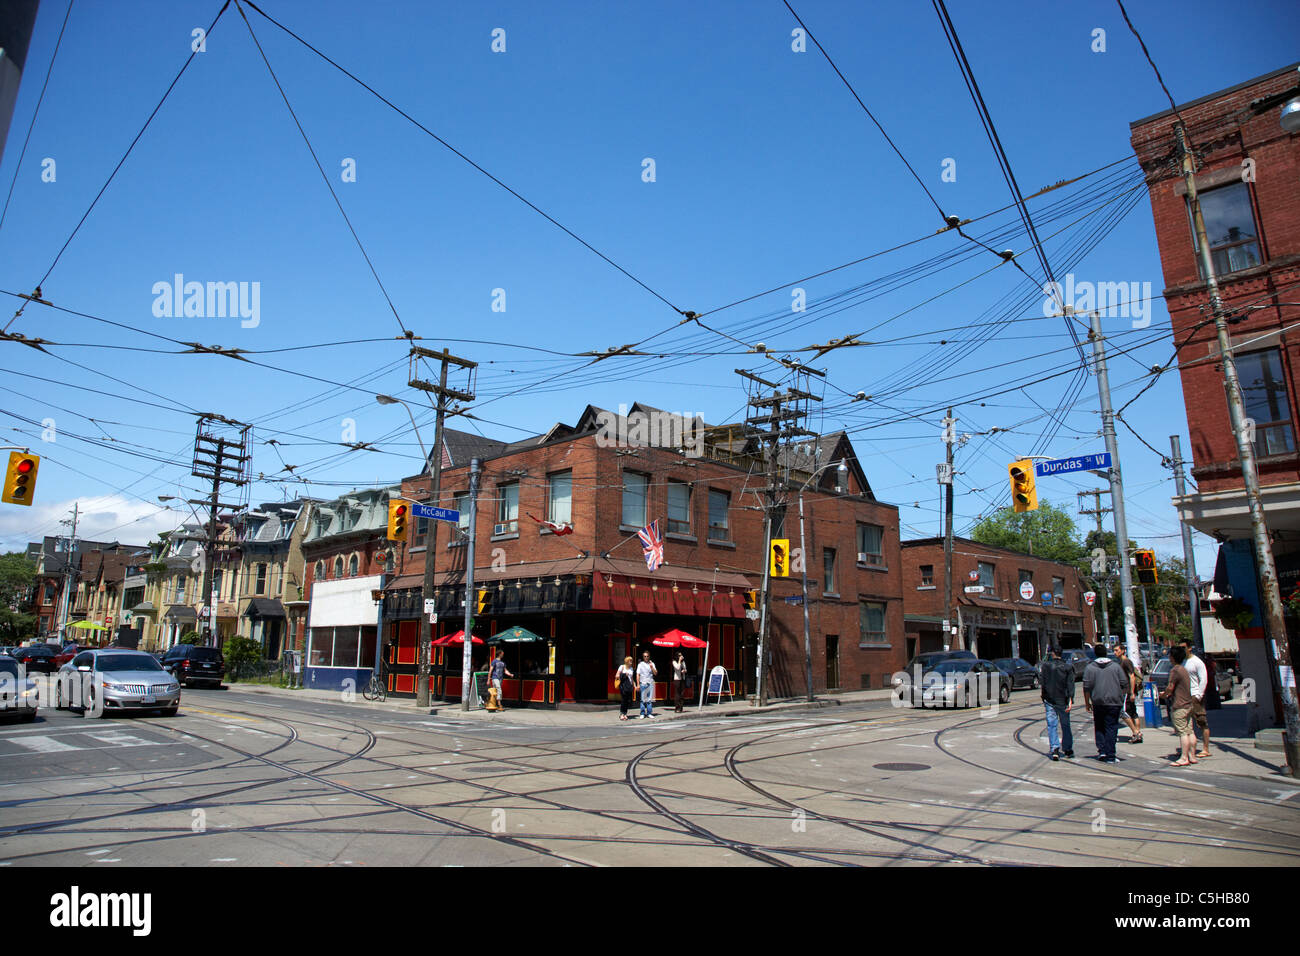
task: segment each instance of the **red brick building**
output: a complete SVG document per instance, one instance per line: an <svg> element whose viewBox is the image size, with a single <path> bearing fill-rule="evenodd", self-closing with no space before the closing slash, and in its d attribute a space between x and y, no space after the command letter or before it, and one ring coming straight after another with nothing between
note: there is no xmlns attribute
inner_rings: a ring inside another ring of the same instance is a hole
<svg viewBox="0 0 1300 956"><path fill-rule="evenodd" d="M1300 74L1295 64L1177 107L1199 162L1196 180L1217 280L1230 323L1230 334L1254 444L1265 509L1285 598L1300 581L1300 457L1296 445L1297 373L1300 360L1300 138L1280 126L1280 112L1285 102L1300 96ZM1230 427L1218 345L1190 218L1175 129L1177 117L1171 109L1131 123L1132 144L1146 174L1166 287L1164 293L1174 332L1190 437L1195 491L1174 501L1183 520L1221 542L1216 581L1234 595L1259 607L1250 526L1235 438ZM1242 668L1265 686L1269 671L1259 618L1241 643ZM1261 717L1271 720L1269 695L1260 694Z"/></svg>
<svg viewBox="0 0 1300 956"><path fill-rule="evenodd" d="M1046 647L1054 643L1065 649L1096 641L1094 614L1083 598L1088 589L1074 566L958 537L953 542L953 606L944 614L944 539L939 537L902 542L901 550L907 659L921 652L966 648L986 659L1019 656L1034 664L1040 660ZM940 625L947 618L958 630L945 639Z"/></svg>
<svg viewBox="0 0 1300 956"><path fill-rule="evenodd" d="M482 459L475 548L476 636L486 637L518 624L543 638L535 644L507 645L507 666L517 677L504 686L505 699L550 706L566 700L607 700L616 697L612 676L624 657L651 650L661 678L657 697L665 697L671 651L650 645L651 636L673 627L710 640L707 667L725 666L735 695L754 693L757 624L748 593L761 588L764 564L763 465L757 446L737 437L740 428L698 426L703 439L693 451L673 442L609 441L609 413L589 406L575 425L556 424L547 434L511 444L448 430L445 438L440 506L461 511L461 527L443 523L437 532L437 636L463 628L470 457ZM846 435L840 432L807 444L782 462L788 466L787 515L773 537L791 539L793 575L773 581L769 694L778 697L805 693L803 607L791 600L801 594L797 489L805 483L806 543L813 681L816 691L888 686L888 677L903 663L897 508L876 501ZM428 528L421 522L385 586L384 612L392 691L413 694ZM436 652L434 695L460 697L461 650L455 645ZM648 572L636 531L656 519L664 539L665 565ZM428 501L430 480L427 474L403 481L403 496ZM834 493L840 460L847 465L847 493ZM704 669L703 651L685 652L694 671ZM666 413L634 405L625 419ZM622 419L614 434L636 434ZM573 532L556 534L543 521Z"/></svg>

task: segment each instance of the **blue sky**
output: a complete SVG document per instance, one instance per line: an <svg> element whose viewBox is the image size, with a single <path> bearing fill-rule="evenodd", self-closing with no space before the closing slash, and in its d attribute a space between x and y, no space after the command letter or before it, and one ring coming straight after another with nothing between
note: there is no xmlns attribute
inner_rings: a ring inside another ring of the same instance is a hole
<svg viewBox="0 0 1300 956"><path fill-rule="evenodd" d="M411 400L427 440L433 413L407 385L402 328L480 362L476 424L487 435L513 439L577 417L584 406L638 401L720 422L739 418L746 400L734 367L779 376L780 366L751 354L733 341L678 322L681 316L254 12L248 18L395 306L390 311L232 3L42 287L48 301L126 328L31 305L10 330L60 343L47 355L6 343L0 402L6 439L44 454L37 506L0 512L0 546L9 549L47 533L80 500L88 533L140 543L185 516L158 504L157 495L194 496L188 465L196 409L255 424L256 501L393 481L418 469L419 452L403 410L373 402L377 391ZM849 427L878 498L900 504L904 538L938 533L939 406L1068 368L1074 352L1062 320L1047 319L1028 279L952 233L932 236L942 224L929 199L816 50L792 51L792 16L777 2L620 4L263 2L264 9L682 310L704 313L770 288L779 291L704 317L709 326L781 354L852 333L893 343L838 350L813 363L827 372L825 411L812 428ZM22 166L17 162L66 8L64 0L43 0L0 173L3 189L19 174L0 237L0 290L31 291L191 51L191 31L211 23L220 2L76 2ZM1024 194L1131 157L1128 123L1168 106L1115 4L957 3L949 9ZM945 210L972 219L1007 206L1010 196L930 5L882 5L803 0L794 5ZM1292 62L1295 15L1291 3L1216 4L1131 2L1128 7L1177 100L1190 100ZM958 430L977 433L958 454L957 531L1007 498L1005 463L1032 450L1056 457L1101 449L1095 383L1089 378L1052 441L1038 444L1070 376L960 406ZM1084 226L1071 220L1121 208L1137 174L1134 161L1030 203L1057 273ZM1181 554L1169 475L1157 456L1120 428L1131 536L1165 554ZM1072 270L1077 281L1163 284L1145 190L1135 205ZM260 319L156 317L154 283L187 280L259 283ZM1147 330L1110 316L1111 374L1118 406L1145 384L1144 369L1169 361L1168 315L1155 300ZM1186 424L1177 374L1168 373L1128 411L1132 427L1162 452ZM248 356L298 376L215 356L165 354L179 348L144 333L259 352L367 338L376 341ZM662 358L615 359L584 370L576 354L661 334ZM1040 481L1040 496L1072 511L1089 477ZM793 284L813 303L861 286L872 295L801 315L791 312ZM978 344L963 327L993 313L1019 319ZM791 281L914 240L911 246L806 282ZM955 253L955 262L882 285L882 278ZM1030 275L1042 275L1023 235L1007 240ZM380 453L342 449L349 424ZM1198 536L1198 568L1209 574L1215 548ZM969 227L976 232L1015 222L1007 211ZM317 484L287 483L280 456ZM910 362L946 359L933 382ZM29 422L51 418L58 434L52 445ZM1075 212L1053 220L1048 205L1067 198ZM505 53L491 51L495 28L505 30ZM344 160L356 160L356 182L342 181ZM56 181L42 182L43 160L55 160ZM1092 52L1097 28L1106 31L1106 52ZM655 181L643 181L644 159L654 159Z"/></svg>

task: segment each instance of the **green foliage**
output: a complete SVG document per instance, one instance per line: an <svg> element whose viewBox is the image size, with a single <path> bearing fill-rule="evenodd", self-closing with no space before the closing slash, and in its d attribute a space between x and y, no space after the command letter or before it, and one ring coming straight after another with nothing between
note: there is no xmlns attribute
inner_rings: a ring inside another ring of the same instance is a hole
<svg viewBox="0 0 1300 956"><path fill-rule="evenodd" d="M1085 549L1078 539L1078 533L1073 518L1066 512L1041 500L1038 510L1016 513L1012 507L1003 508L977 524L970 534L971 539L981 543L1027 553L1050 560L1076 564L1086 555Z"/></svg>
<svg viewBox="0 0 1300 956"><path fill-rule="evenodd" d="M177 640L176 644L189 644L193 645L201 643L203 637L197 632L192 630L182 633Z"/></svg>
<svg viewBox="0 0 1300 956"><path fill-rule="evenodd" d="M260 643L244 636L236 635L227 639L222 649L226 665L228 679L232 682L238 681L242 671L253 671L263 658L263 649Z"/></svg>
<svg viewBox="0 0 1300 956"><path fill-rule="evenodd" d="M36 565L22 553L12 552L0 556L0 643L15 645L36 635L37 617L22 610L30 606L31 590L35 580Z"/></svg>

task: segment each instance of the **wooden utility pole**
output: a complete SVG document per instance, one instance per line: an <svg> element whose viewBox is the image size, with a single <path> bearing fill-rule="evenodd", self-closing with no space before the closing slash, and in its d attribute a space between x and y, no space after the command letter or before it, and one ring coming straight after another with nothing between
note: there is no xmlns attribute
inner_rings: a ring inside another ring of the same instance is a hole
<svg viewBox="0 0 1300 956"><path fill-rule="evenodd" d="M1103 529L1102 515L1110 513L1111 509L1101 507L1100 500L1101 495L1108 492L1101 489L1077 492L1077 498L1082 499L1090 496L1094 498L1094 509L1079 508L1079 515L1095 516L1099 543L1102 539ZM1100 601L1102 608L1104 632L1103 640L1109 641L1110 631L1108 607L1109 595L1109 574L1108 555L1103 557L1103 566L1100 572L1094 567L1094 575L1099 574L1104 589Z"/></svg>
<svg viewBox="0 0 1300 956"><path fill-rule="evenodd" d="M953 410L950 406L942 422L944 426L943 438L946 448L946 464L940 472L940 483L945 485L944 530L944 585L945 601L942 616L942 646L946 650L953 644L952 625L953 596L952 577L954 491L953 454L956 420L953 416ZM956 643L957 650L962 648L963 636L958 632Z"/></svg>
<svg viewBox="0 0 1300 956"><path fill-rule="evenodd" d="M473 391L452 389L447 386L449 365L473 371L478 363L449 354L448 350L434 351L413 345L410 354L409 386L437 395L435 438L427 466L431 475L430 501L433 507L441 507L440 501L444 422L449 399L467 403L474 400ZM422 604L421 614L418 673L417 680L417 707L430 706L430 686L432 623ZM427 527L422 597L425 602L435 599L435 570L439 521L427 520ZM417 358L431 358L440 361L439 383L435 385L415 377L415 365ZM472 645L468 631L471 610L467 607L465 654L469 655Z"/></svg>

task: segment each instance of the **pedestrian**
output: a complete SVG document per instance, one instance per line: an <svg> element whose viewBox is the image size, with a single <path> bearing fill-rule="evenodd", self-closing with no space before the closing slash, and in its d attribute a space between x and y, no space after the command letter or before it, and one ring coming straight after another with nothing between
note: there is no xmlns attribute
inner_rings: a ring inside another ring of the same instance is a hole
<svg viewBox="0 0 1300 956"><path fill-rule="evenodd" d="M1185 667L1190 679L1190 691L1193 699L1192 706L1192 719L1195 725L1194 732L1203 739L1203 748L1197 751L1195 756L1199 758L1210 758L1210 734L1204 701L1208 682L1208 672L1205 664L1194 652L1191 640L1184 637L1180 642L1185 651L1186 657Z"/></svg>
<svg viewBox="0 0 1300 956"><path fill-rule="evenodd" d="M1172 766L1183 767L1200 762L1192 756L1196 741L1193 717L1193 700L1190 674L1185 665L1188 659L1186 649L1180 643L1170 648L1170 656L1173 663L1167 688L1161 694L1161 699L1171 698L1171 717L1175 733L1180 739L1180 751Z"/></svg>
<svg viewBox="0 0 1300 956"><path fill-rule="evenodd" d="M620 705L620 720L628 720L628 711L633 702L635 688L634 681L635 674L633 657L627 656L616 672L615 682L621 698Z"/></svg>
<svg viewBox="0 0 1300 956"><path fill-rule="evenodd" d="M1109 658L1105 643L1097 643L1094 649L1096 658L1086 666L1083 677L1084 700L1088 711L1093 714L1095 739L1099 761L1113 763L1119 761L1115 751L1119 717L1127 696L1126 686L1127 679L1122 667Z"/></svg>
<svg viewBox="0 0 1300 956"><path fill-rule="evenodd" d="M649 651L644 651L642 662L637 665L637 677L639 685L640 699L640 717L644 719L653 718L654 681L657 676L657 669L651 660Z"/></svg>
<svg viewBox="0 0 1300 956"><path fill-rule="evenodd" d="M686 683L687 667L683 652L679 650L672 663L673 668L672 683L675 712L679 713L683 712L683 695Z"/></svg>
<svg viewBox="0 0 1300 956"><path fill-rule="evenodd" d="M1069 716L1072 709L1075 687L1075 677L1072 665L1061 659L1059 646L1053 644L1048 649L1048 658L1042 662L1040 669L1041 696L1044 703L1049 740L1051 760L1058 761L1062 755L1070 759L1074 758L1072 729Z"/></svg>
<svg viewBox="0 0 1300 956"><path fill-rule="evenodd" d="M1143 742L1140 719L1136 703L1141 685L1138 672L1133 662L1127 658L1125 646L1117 643L1114 647L1114 657L1124 670L1128 694L1121 717L1130 732L1129 744L1138 744Z"/></svg>
<svg viewBox="0 0 1300 956"><path fill-rule="evenodd" d="M515 675L507 670L503 650L497 650L491 662L489 675L491 686L496 692L497 709L503 709L502 681L504 677L514 678Z"/></svg>

